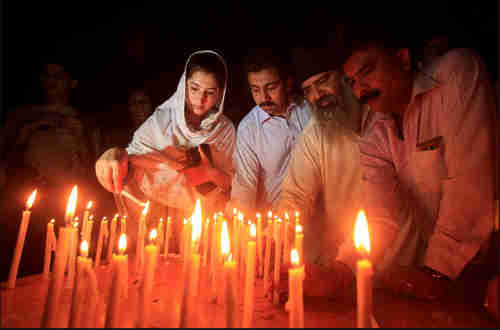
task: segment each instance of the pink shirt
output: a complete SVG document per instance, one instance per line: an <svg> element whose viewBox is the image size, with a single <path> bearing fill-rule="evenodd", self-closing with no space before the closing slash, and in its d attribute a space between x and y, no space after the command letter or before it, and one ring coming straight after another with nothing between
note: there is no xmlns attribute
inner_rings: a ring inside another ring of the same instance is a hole
<svg viewBox="0 0 500 330"><path fill-rule="evenodd" d="M415 77L411 101L403 117L401 130L393 121L390 125L379 125L371 140L361 146L361 160L363 172L363 196L368 218L378 233L373 233L373 239L383 243L382 249L390 248L394 235L411 216L422 233L423 242L427 243L420 255L421 259L416 261L456 279L464 267L474 256L494 228L494 190L496 190L497 152L495 139L497 130L495 96L491 81L483 63L477 54L467 49L454 49L432 62L424 72Z"/></svg>

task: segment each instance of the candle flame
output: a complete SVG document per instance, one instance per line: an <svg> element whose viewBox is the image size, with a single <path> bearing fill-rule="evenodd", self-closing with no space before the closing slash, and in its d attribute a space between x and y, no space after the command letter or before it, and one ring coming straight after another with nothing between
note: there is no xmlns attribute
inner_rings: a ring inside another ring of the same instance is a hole
<svg viewBox="0 0 500 330"><path fill-rule="evenodd" d="M223 255L225 255L229 254L230 250L230 242L228 230L227 223L225 220L222 224L221 237L221 251Z"/></svg>
<svg viewBox="0 0 500 330"><path fill-rule="evenodd" d="M292 249L291 254L291 262L293 266L298 266L300 263L300 261L298 253L296 249Z"/></svg>
<svg viewBox="0 0 500 330"><path fill-rule="evenodd" d="M147 214L149 207L149 201L147 201L142 212L142 215L146 216L145 215Z"/></svg>
<svg viewBox="0 0 500 330"><path fill-rule="evenodd" d="M272 218L272 213L270 210L268 213L268 217L271 218Z"/></svg>
<svg viewBox="0 0 500 330"><path fill-rule="evenodd" d="M255 224L252 223L250 226L250 236L253 238L257 237L256 236L256 228Z"/></svg>
<svg viewBox="0 0 500 330"><path fill-rule="evenodd" d="M78 220L79 219L75 218L75 222L73 223L73 227L76 228L78 228L79 224Z"/></svg>
<svg viewBox="0 0 500 330"><path fill-rule="evenodd" d="M159 219L160 223L163 223L164 222L163 218L161 218Z"/></svg>
<svg viewBox="0 0 500 330"><path fill-rule="evenodd" d="M287 221L289 218L289 216L287 212L285 212L285 217Z"/></svg>
<svg viewBox="0 0 500 330"><path fill-rule="evenodd" d="M295 215L298 219L299 215L299 212L297 211L296 210Z"/></svg>
<svg viewBox="0 0 500 330"><path fill-rule="evenodd" d="M30 209L32 206L34 202L36 196L37 190L36 188L31 194L28 199L26 205L27 209Z"/></svg>
<svg viewBox="0 0 500 330"><path fill-rule="evenodd" d="M125 233L123 233L120 235L119 242L119 253L123 255L124 251L125 252L127 245L127 238Z"/></svg>
<svg viewBox="0 0 500 330"><path fill-rule="evenodd" d="M152 229L149 236L150 242L152 242L156 239L157 235L157 231L156 229Z"/></svg>
<svg viewBox="0 0 500 330"><path fill-rule="evenodd" d="M238 219L239 221L243 221L244 217L242 213L240 212L238 212Z"/></svg>
<svg viewBox="0 0 500 330"><path fill-rule="evenodd" d="M197 199L195 209L191 218L192 224L193 225L192 232L192 238L193 242L198 241L200 240L202 228L202 216L201 203L200 199Z"/></svg>
<svg viewBox="0 0 500 330"><path fill-rule="evenodd" d="M66 210L66 218L69 223L74 216L76 207L78 190L77 191L77 186L75 185L72 190L69 198Z"/></svg>
<svg viewBox="0 0 500 330"><path fill-rule="evenodd" d="M296 224L296 233L302 233L303 231L302 225L298 224Z"/></svg>
<svg viewBox="0 0 500 330"><path fill-rule="evenodd" d="M88 242L85 240L83 240L80 246L80 248L81 256L86 257L88 256L88 248L89 250Z"/></svg>
<svg viewBox="0 0 500 330"><path fill-rule="evenodd" d="M55 223L55 219L51 219L50 222L50 223L54 224Z"/></svg>
<svg viewBox="0 0 500 330"><path fill-rule="evenodd" d="M89 201L87 205L87 210L91 210L90 209L92 206L92 201Z"/></svg>
<svg viewBox="0 0 500 330"><path fill-rule="evenodd" d="M358 213L354 233L354 237L355 245L358 250L362 249L367 252L370 252L370 241L367 221L366 216L363 210L360 210Z"/></svg>
<svg viewBox="0 0 500 330"><path fill-rule="evenodd" d="M231 262L232 260L232 254L230 254L227 259L228 262Z"/></svg>
<svg viewBox="0 0 500 330"><path fill-rule="evenodd" d="M237 213L237 208L233 208L233 214L236 215Z"/></svg>
<svg viewBox="0 0 500 330"><path fill-rule="evenodd" d="M94 215L90 215L89 220L92 221L93 221L94 217Z"/></svg>

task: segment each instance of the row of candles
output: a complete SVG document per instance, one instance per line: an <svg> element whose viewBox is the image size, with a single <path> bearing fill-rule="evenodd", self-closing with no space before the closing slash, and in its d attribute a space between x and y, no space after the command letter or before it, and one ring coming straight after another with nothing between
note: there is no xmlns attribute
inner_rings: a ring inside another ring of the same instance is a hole
<svg viewBox="0 0 500 330"><path fill-rule="evenodd" d="M201 253L200 245L203 232L203 266L207 266L208 254L210 250L210 279L213 302L217 301L217 285L223 282L222 301L225 305L227 327L237 327L237 308L238 276L245 274L242 327L252 327L255 276L264 277L265 293L269 288L271 269L271 246L274 240L275 251L273 287L275 288L272 299L275 304L279 303L279 277L281 264L290 259L289 280L289 300L287 307L289 314L290 327L304 328L303 289L302 283L305 277L303 258L303 234L298 212L296 214L295 235L294 239L295 249L291 248L290 232L291 223L285 213L285 222L268 212L267 236L263 233L261 215L257 214L256 225L251 221L246 222L242 214L234 210L233 219L232 249L227 221L221 213L215 214L210 231L210 219L206 220L203 231L201 205L198 199L192 218L184 221L181 245L181 253L184 259L183 271L184 281L180 320L180 327L196 327ZM44 273L49 274L51 251L57 251L42 322L43 327L55 327L59 300L66 267L68 272L68 282L72 283L72 261L76 253L72 248L77 240L77 222L73 221L76 204L76 186L70 196L66 213L66 227L60 228L58 241L53 230L54 220L50 221L47 228L46 249ZM128 258L126 254L126 217L121 218L121 233L118 246L119 254L113 254L118 215L114 216L108 232L106 218L101 221L94 266L99 265L104 239L109 238L106 259L111 262L112 276L112 285L106 312L106 327L120 327L121 300L128 291ZM163 249L165 260L168 254L168 240L171 234L171 219L167 221L166 234L163 229L163 219L159 221L158 227L150 232L150 244L144 247L144 239L149 202L146 204L140 218L136 251L136 271L141 282L139 300L138 327L146 327L150 320L147 305L150 300L160 246L164 243ZM95 273L88 255L88 243L93 224L93 217L89 213L91 201L85 210L82 224L80 254L76 263L77 278L73 287L73 297L70 320L70 327L82 326L81 320L95 320L95 301L98 295ZM364 213L360 212L356 223L355 234L356 247L363 252L363 258L357 263L357 279L358 305L357 321L358 327L371 327L371 284L372 268L369 259L369 237ZM36 195L35 190L28 200L27 207L23 214L9 280L9 288L14 287L18 267L31 207ZM82 317L82 297L87 297L90 309L86 310L87 316ZM211 245L207 244L210 235ZM263 247L266 238L265 253Z"/></svg>

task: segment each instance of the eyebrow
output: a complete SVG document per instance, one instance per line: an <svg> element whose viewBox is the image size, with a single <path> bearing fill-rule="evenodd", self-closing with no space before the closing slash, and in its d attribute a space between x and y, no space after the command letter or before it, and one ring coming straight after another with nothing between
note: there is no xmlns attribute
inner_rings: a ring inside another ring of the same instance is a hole
<svg viewBox="0 0 500 330"><path fill-rule="evenodd" d="M197 87L200 87L201 89L201 85L197 82L193 80L189 80L190 85L191 84L193 84ZM209 87L211 88L206 88L206 90L213 90L217 91L219 89L216 87Z"/></svg>
<svg viewBox="0 0 500 330"><path fill-rule="evenodd" d="M270 85L279 83L281 80L282 79L277 79L277 80L267 83L262 87L265 88L269 86ZM250 87L253 88L258 88L260 87L252 84L250 84Z"/></svg>

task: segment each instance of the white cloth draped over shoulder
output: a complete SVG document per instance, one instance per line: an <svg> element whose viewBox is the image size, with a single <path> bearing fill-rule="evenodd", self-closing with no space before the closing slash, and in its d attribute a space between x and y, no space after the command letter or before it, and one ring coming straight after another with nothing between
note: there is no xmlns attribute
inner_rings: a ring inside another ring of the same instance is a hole
<svg viewBox="0 0 500 330"><path fill-rule="evenodd" d="M131 142L126 149L129 155L129 173L126 180L126 189L136 192L138 188L143 194L143 198L157 201L164 205L184 209L191 209L194 205L195 200L200 197L198 193L187 185L185 175L176 171L186 166L186 150L208 143L213 162L212 165L232 177L233 171L232 158L235 142L235 131L234 124L223 114L224 102L227 86L227 66L224 60L218 53L208 50L192 53L187 61L176 91L169 99L158 107L155 111L135 132ZM213 54L223 63L226 70L226 79L224 83L220 104L201 122L200 130L194 130L187 125L185 116L186 106L186 79L187 69L192 57L197 54Z"/></svg>

